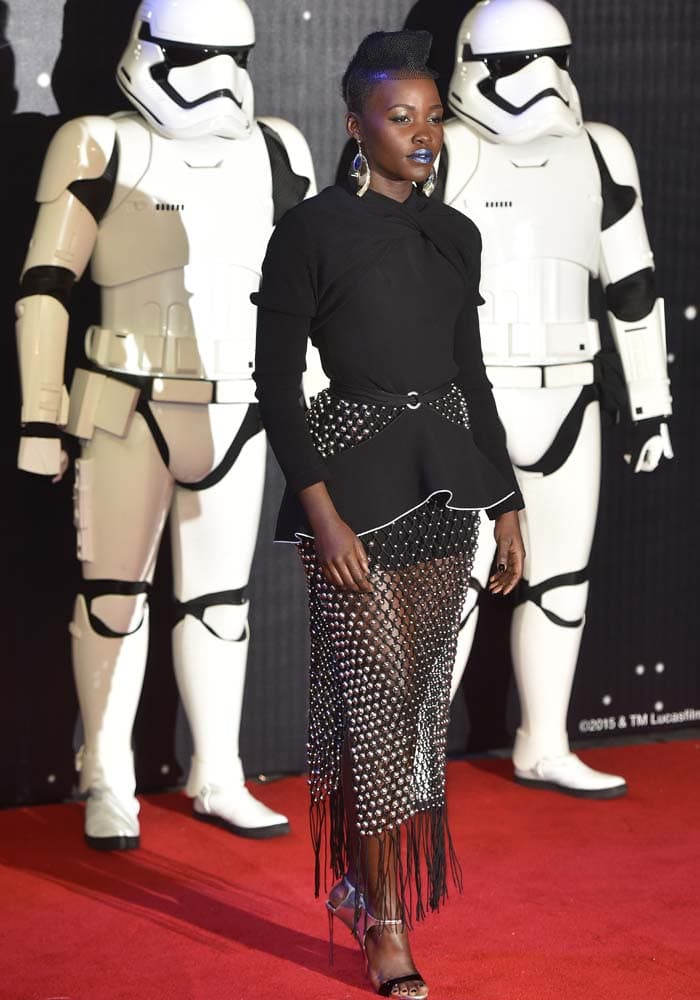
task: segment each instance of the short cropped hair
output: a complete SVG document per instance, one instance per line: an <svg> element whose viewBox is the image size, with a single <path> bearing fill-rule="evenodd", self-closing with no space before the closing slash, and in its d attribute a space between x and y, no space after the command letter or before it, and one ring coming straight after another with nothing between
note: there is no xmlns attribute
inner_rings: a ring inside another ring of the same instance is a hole
<svg viewBox="0 0 700 1000"><path fill-rule="evenodd" d="M361 113L369 95L376 84L386 79L398 79L417 78L436 79L438 74L426 65L432 42L432 35L427 31L404 30L396 32L375 32L365 37L349 64L342 79L342 94L348 110L357 113Z"/></svg>

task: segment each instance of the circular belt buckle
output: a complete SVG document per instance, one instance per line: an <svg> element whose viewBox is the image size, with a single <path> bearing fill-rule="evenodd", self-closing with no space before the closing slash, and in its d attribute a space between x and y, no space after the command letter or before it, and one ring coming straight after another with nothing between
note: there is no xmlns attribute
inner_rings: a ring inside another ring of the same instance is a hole
<svg viewBox="0 0 700 1000"><path fill-rule="evenodd" d="M406 404L407 408L414 410L420 408L422 404L420 400L416 402L410 402ZM411 391L407 393L408 398L412 396L418 398L419 394L417 391Z"/></svg>

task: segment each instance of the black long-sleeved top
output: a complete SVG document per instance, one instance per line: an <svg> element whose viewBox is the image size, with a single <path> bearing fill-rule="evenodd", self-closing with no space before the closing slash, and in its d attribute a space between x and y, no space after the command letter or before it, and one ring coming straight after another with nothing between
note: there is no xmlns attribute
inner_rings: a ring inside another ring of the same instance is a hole
<svg viewBox="0 0 700 1000"><path fill-rule="evenodd" d="M280 534L293 534L293 522L303 516L294 495L318 481L326 481L337 506L356 531L366 531L408 510L440 488L450 492L454 507L485 507L491 517L523 505L506 449L505 438L482 361L478 319L481 237L473 223L449 207L413 192L404 204L370 191L361 200L337 184L287 212L272 235L264 262L261 290L252 297L258 308L255 381L263 422L288 484L280 522L287 525ZM467 397L471 430L454 426L426 407L408 412L375 439L326 462L317 452L308 431L301 399L301 382L309 336L319 350L325 372L335 382L352 391L423 392L455 380ZM375 500L354 501L355 494L371 494ZM386 517L375 524L362 523L375 517Z"/></svg>

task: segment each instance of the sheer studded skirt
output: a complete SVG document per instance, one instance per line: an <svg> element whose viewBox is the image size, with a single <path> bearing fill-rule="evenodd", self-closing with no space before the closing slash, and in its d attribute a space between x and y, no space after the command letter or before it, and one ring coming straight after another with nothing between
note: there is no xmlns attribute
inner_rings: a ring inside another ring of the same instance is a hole
<svg viewBox="0 0 700 1000"><path fill-rule="evenodd" d="M350 868L364 872L369 843L376 845L379 862L377 890L381 896L383 879L401 917L409 923L445 900L450 879L459 886L461 877L449 834L445 796L445 757L450 685L461 612L465 601L478 535L478 512L450 509L440 492L386 526L361 536L368 555L373 592L368 594L343 591L326 582L317 559L313 539L301 538L299 548L308 583L311 639L309 758L312 836L316 855L316 893L324 870L338 878ZM387 413L372 413L373 403L346 408L347 420L338 421L338 408L333 408L333 434L347 448L384 424ZM370 482L357 487L372 489Z"/></svg>

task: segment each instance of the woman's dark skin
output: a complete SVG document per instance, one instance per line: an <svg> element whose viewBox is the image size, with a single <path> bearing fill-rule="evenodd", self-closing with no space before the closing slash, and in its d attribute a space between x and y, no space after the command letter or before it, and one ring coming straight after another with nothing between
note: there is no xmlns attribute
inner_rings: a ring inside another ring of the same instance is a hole
<svg viewBox="0 0 700 1000"><path fill-rule="evenodd" d="M361 143L371 169L370 190L402 202L410 196L414 183L421 186L431 173L431 163L420 163L408 158L416 149L429 149L437 158L443 142L443 109L434 80L420 79L384 79L374 86L360 113L349 112L346 119L347 134ZM316 550L325 579L340 588L356 592L372 592L367 555L361 540L337 513L325 484L321 481L300 492L299 496L314 533ZM385 980L410 973L415 969L406 930L387 926L381 934L371 928L366 940L370 976L375 987ZM509 594L521 579L525 555L517 512L509 512L496 518L494 532L497 544L496 571L489 579L489 590L495 594ZM369 844L367 867L360 880L366 887L370 911L388 918L392 918L392 888L388 884L383 899L375 898L373 888L376 883L377 845ZM427 996L427 986L417 978L397 987L392 995L419 998ZM339 901L345 893L342 884L331 892L331 902ZM350 870L347 875L357 885L358 872ZM350 800L349 807L351 822L354 805ZM344 788L351 788L351 782L343 780Z"/></svg>

